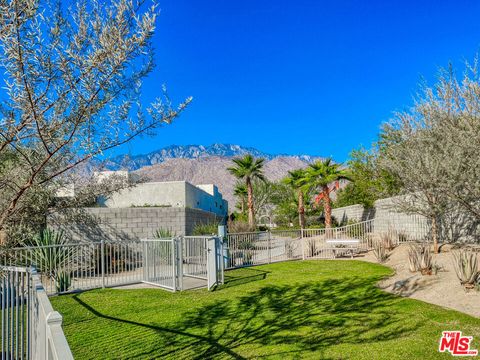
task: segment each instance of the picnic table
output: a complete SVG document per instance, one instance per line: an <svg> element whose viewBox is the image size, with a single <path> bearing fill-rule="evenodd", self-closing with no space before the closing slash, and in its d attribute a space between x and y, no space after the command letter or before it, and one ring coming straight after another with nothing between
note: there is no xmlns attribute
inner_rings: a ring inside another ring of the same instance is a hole
<svg viewBox="0 0 480 360"><path fill-rule="evenodd" d="M332 247L328 248L331 249L333 253L333 258L335 258L339 255L349 254L353 260L354 254L358 253L360 241L356 239L333 239L331 240L326 240L326 243Z"/></svg>

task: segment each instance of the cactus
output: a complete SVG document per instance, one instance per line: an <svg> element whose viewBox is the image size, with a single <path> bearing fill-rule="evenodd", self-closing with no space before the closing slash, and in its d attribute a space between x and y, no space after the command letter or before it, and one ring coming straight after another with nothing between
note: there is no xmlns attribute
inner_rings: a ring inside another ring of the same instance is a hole
<svg viewBox="0 0 480 360"><path fill-rule="evenodd" d="M464 250L461 250L452 252L454 267L455 271L460 282L465 288L469 289L474 288L479 279L480 275L478 268L478 263L477 254L472 251Z"/></svg>
<svg viewBox="0 0 480 360"><path fill-rule="evenodd" d="M383 241L382 240L380 241L376 241L374 244L374 249L373 251L375 256L377 260L381 263L385 262L388 259L389 255L387 248L387 244Z"/></svg>

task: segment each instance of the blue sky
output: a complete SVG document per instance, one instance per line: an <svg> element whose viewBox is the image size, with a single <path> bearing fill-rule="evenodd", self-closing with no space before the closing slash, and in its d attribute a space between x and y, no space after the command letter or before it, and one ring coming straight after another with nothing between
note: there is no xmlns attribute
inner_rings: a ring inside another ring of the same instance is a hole
<svg viewBox="0 0 480 360"><path fill-rule="evenodd" d="M160 94L161 84L165 82L175 102L192 95L194 100L182 116L172 125L159 130L157 137L138 140L120 150L132 154L145 153L170 144L191 144L232 143L254 147L269 153L307 154L333 157L343 162L353 148L363 145L367 146L376 138L381 123L389 119L393 111L408 108L423 76L431 84L440 66L447 66L450 61L460 70L464 61L473 59L480 46L480 1L470 1L229 1L158 0L161 10L154 42L158 67L144 83L145 102Z"/></svg>

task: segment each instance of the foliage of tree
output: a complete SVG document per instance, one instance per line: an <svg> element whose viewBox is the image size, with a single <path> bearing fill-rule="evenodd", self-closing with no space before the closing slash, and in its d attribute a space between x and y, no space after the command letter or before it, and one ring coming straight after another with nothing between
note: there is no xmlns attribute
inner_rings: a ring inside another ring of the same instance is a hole
<svg viewBox="0 0 480 360"><path fill-rule="evenodd" d="M349 176L346 170L342 168L341 164L334 163L331 159L324 159L326 160L316 162L312 164L311 163L307 169L307 181L312 188L320 192L322 199L324 209L325 223L325 227L329 229L332 225L331 210L331 198L330 196L331 190L330 186L337 181L343 179L350 180Z"/></svg>
<svg viewBox="0 0 480 360"><path fill-rule="evenodd" d="M476 64L472 66L468 65L463 78L459 81L452 70L442 71L434 87L423 86L416 102L412 108L407 111L397 113L393 119L383 127L382 140L385 144L385 156L382 157L381 166L399 178L402 184L402 192L407 195L400 198L400 206L406 211L423 215L430 219L432 226L432 237L436 252L438 248L438 234L439 220L447 213L458 207L468 212L478 221L480 217L480 143L480 85Z"/></svg>
<svg viewBox="0 0 480 360"><path fill-rule="evenodd" d="M248 217L249 226L253 229L255 228L255 210L254 205L253 182L256 179L263 181L267 180L266 179L263 173L264 158L255 159L251 154L248 154L243 157L233 159L234 166L227 168L228 171L238 179L244 181L247 189L247 195Z"/></svg>
<svg viewBox="0 0 480 360"><path fill-rule="evenodd" d="M400 191L400 183L398 178L389 171L378 166L379 159L381 158L383 151L377 144L372 149L368 150L362 148L351 152L349 161L346 163L351 181L344 188L337 191L334 207L339 207L360 204L368 208L373 206L376 200L397 195Z"/></svg>
<svg viewBox="0 0 480 360"><path fill-rule="evenodd" d="M183 110L189 99L174 109L163 89L159 89L159 97L148 107L141 106L141 81L153 70L155 65L151 43L158 11L155 5L150 7L128 0L113 0L107 3L87 0L70 2L68 8L61 2L19 0L0 3L0 65L4 81L0 114L0 232L16 222L25 209L35 206L38 197L47 192L48 201L43 201L38 210L43 211L55 189L67 183L71 170L92 159L139 136L152 134L161 124L168 124Z"/></svg>
<svg viewBox="0 0 480 360"><path fill-rule="evenodd" d="M288 172L288 176L283 180L285 184L289 185L297 194L297 204L298 211L299 225L301 229L305 228L305 197L308 196L308 193L311 187L308 177L307 172L303 169L296 169Z"/></svg>
<svg viewBox="0 0 480 360"><path fill-rule="evenodd" d="M240 210L241 214L246 214L246 205L248 193L246 185L243 183L239 182L235 185L234 190L234 196L236 196L238 200L236 206L239 210Z"/></svg>

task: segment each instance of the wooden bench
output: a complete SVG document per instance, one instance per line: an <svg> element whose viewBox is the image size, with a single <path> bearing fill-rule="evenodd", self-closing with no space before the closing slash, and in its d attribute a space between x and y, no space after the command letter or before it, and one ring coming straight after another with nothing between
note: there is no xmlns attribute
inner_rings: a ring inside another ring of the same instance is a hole
<svg viewBox="0 0 480 360"><path fill-rule="evenodd" d="M359 245L360 241L355 239L336 239L334 240L326 240L326 244L332 245L328 249L332 250L333 254L333 258L337 258L337 254L350 254L352 260L355 254L359 252Z"/></svg>

